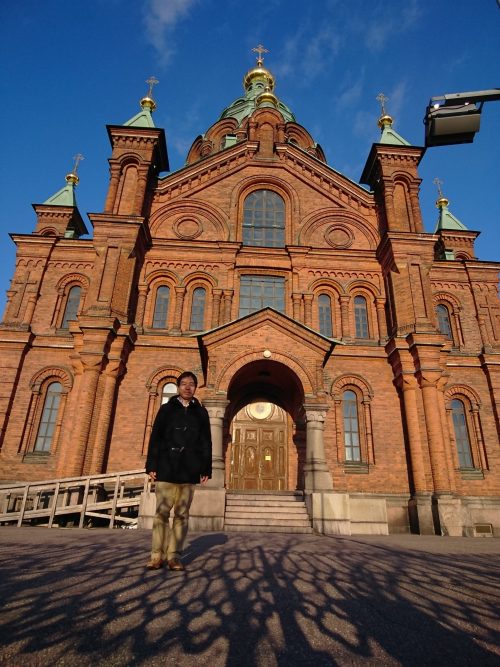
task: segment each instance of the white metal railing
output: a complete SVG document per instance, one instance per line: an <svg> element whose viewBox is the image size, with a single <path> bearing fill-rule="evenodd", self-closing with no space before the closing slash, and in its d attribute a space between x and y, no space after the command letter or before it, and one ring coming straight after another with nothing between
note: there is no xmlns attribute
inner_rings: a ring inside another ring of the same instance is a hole
<svg viewBox="0 0 500 667"><path fill-rule="evenodd" d="M132 525L136 524L137 518L130 516L132 510L138 509L142 492L147 488L148 478L143 469L122 472L30 482L23 482L0 486L0 524L6 524L15 522L18 526L34 520L50 528L60 520L65 521L72 515L77 515L78 527L84 527L85 517L102 519L109 522L109 527L113 528L116 522Z"/></svg>

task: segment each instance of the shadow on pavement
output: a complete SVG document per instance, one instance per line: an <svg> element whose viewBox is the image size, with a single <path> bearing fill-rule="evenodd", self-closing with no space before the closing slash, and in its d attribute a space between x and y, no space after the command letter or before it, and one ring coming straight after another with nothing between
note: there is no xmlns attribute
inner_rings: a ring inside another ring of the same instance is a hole
<svg viewBox="0 0 500 667"><path fill-rule="evenodd" d="M187 573L145 570L150 544L149 532L112 530L49 530L41 528L0 528L1 616L0 665L98 665L113 666L212 663L213 667L255 665L261 666L284 665L500 665L499 624L498 616L500 583L499 548L481 553L476 546L471 554L462 547L446 552L446 541L440 544L441 553L398 545L397 541L272 534L217 534L191 535L186 551Z"/></svg>

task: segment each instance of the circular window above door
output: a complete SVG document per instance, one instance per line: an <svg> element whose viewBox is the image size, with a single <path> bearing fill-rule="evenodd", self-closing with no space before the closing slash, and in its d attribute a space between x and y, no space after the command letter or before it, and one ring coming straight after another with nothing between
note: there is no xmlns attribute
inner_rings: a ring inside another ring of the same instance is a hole
<svg viewBox="0 0 500 667"><path fill-rule="evenodd" d="M258 420L263 420L267 419L272 415L274 407L272 403L259 401L248 405L247 408L248 415L253 419Z"/></svg>

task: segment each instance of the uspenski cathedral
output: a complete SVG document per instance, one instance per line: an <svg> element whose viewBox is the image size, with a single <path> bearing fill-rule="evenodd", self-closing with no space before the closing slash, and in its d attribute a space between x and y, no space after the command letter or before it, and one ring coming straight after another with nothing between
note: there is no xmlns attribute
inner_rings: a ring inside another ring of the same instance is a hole
<svg viewBox="0 0 500 667"><path fill-rule="evenodd" d="M143 468L153 420L160 405L176 391L175 378L187 369L199 376L198 396L209 411L213 442L213 473L200 513L201 528L225 527L227 499L236 492L251 498L301 493L313 528L329 534L402 533L465 535L500 534L500 305L498 295L498 263L478 260L473 246L478 235L450 211L448 201L440 190L435 229L424 230L419 200L419 164L426 149L410 144L394 130L392 117L382 109L379 141L370 147L359 185L330 166L320 145L277 95L274 76L263 62L264 48L259 47L256 65L243 76L243 92L193 142L183 167L170 173L165 131L154 124L153 79L136 115L120 125L108 125L110 177L104 209L83 219L76 202L77 169L66 176L66 186L34 207L36 215L32 234L11 234L18 253L1 326L0 475L2 482L53 479Z"/></svg>

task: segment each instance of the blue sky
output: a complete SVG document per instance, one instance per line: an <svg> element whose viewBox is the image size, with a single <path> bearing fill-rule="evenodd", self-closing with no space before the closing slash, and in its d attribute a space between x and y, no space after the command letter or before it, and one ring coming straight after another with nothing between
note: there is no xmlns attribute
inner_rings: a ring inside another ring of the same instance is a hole
<svg viewBox="0 0 500 667"><path fill-rule="evenodd" d="M323 148L330 166L358 182L372 143L380 137L376 122L380 112L376 97L382 90L389 99L386 110L395 118L395 129L413 145L423 145L424 131L422 120L430 96L500 87L500 9L496 0L315 0L308 3L296 0L142 0L43 0L24 0L20 2L0 2L0 84L2 92L2 154L0 180L0 226L2 258L0 265L0 312L5 306L5 293L14 270L15 248L7 233L32 233L37 220L30 204L43 202L65 184L64 176L72 168L74 154L81 152L86 157L79 167L78 206L90 229L85 213L102 211L107 188L109 147L105 124L122 124L139 110L138 102L148 89L145 81L152 73L161 81L153 93L159 107L154 116L156 126L165 128L172 172L182 167L192 141L215 121L223 109L242 93L242 77L255 61L251 49L262 42L269 50L264 62L277 78L276 93ZM470 229L482 231L475 248L479 260L500 260L500 101L484 105L480 131L473 144L428 149L421 164L421 203L426 231L432 232L437 218L435 176L440 178L452 212Z"/></svg>

